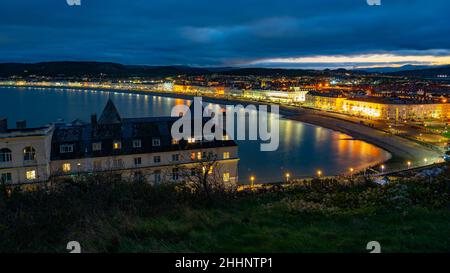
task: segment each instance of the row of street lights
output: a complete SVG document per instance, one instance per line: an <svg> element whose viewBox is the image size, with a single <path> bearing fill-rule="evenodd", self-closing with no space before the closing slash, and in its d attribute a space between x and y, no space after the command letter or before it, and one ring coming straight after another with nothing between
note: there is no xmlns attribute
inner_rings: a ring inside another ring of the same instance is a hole
<svg viewBox="0 0 450 273"><path fill-rule="evenodd" d="M286 172L285 174L286 182L289 183L291 175L289 172ZM255 178L256 180L255 176L252 175L250 178L251 186L252 187L254 186ZM316 173L318 178L322 177L323 173L322 170L318 169ZM353 174L355 170L353 167L349 168L349 172L352 179L353 178ZM382 172L383 174L386 168L386 167L383 163L380 167ZM408 167L408 169L412 167L412 163L411 161L407 161L406 163ZM424 158L424 163L427 163L429 159L425 158Z"/></svg>

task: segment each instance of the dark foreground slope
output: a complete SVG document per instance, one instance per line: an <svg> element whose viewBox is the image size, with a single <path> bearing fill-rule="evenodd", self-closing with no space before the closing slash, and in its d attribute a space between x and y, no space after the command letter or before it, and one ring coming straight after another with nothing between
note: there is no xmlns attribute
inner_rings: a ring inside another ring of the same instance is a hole
<svg viewBox="0 0 450 273"><path fill-rule="evenodd" d="M57 190L40 190L32 192L13 192L9 197L2 195L0 202L0 252L66 252L67 241L80 241L83 251L94 252L366 252L366 244L370 241L380 241L383 252L450 252L450 176L448 170L442 176L431 179L409 179L381 187L366 183L355 185L345 184L341 181L314 181L310 184L297 185L281 190L268 190L261 192L222 193L217 195L214 203L204 203L202 198L172 186L153 186L98 179L73 183Z"/></svg>

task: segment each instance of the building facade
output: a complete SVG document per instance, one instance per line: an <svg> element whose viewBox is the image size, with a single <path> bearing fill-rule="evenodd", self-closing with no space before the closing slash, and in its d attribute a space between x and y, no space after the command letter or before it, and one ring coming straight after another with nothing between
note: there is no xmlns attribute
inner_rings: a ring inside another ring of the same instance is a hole
<svg viewBox="0 0 450 273"><path fill-rule="evenodd" d="M89 123L77 120L68 124L62 123L40 128L18 129L6 129L0 136L0 174L4 182L10 184L21 184L46 181L51 178L78 175L86 175L94 173L110 173L116 175L120 175L122 179L130 181L143 181L151 183L170 182L182 182L187 172L201 166L210 166L208 172L226 184L236 184L238 180L238 149L236 143L231 140L219 140L207 141L200 139L194 139L175 141L171 136L171 127L177 118L167 117L122 119L111 101L108 102L99 120L94 114Z"/></svg>
<svg viewBox="0 0 450 273"><path fill-rule="evenodd" d="M402 121L405 120L409 121L432 120L450 120L450 103L424 102L398 99L376 98L371 97L365 98L347 98L342 95L331 93L309 92L306 96L304 105L315 108L324 110L344 113L350 115L371 119L390 120Z"/></svg>

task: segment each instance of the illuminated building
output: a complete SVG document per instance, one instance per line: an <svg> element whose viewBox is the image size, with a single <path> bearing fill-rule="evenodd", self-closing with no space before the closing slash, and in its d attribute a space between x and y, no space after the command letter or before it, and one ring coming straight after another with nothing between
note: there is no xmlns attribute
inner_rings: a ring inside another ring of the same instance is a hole
<svg viewBox="0 0 450 273"><path fill-rule="evenodd" d="M380 98L368 97L346 98L342 94L311 92L306 95L305 105L311 107L319 109L345 113L349 115L373 119L392 120L435 120L450 119L450 104L441 102L433 101L428 102L393 98Z"/></svg>

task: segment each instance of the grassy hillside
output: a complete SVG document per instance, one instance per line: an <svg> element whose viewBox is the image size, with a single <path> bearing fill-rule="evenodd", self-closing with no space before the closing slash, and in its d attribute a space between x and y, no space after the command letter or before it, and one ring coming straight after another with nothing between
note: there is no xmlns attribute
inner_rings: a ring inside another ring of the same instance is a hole
<svg viewBox="0 0 450 273"><path fill-rule="evenodd" d="M162 186L154 187L143 184L132 184L98 178L80 179L57 189L43 189L32 192L17 191L2 196L0 203L0 252L64 252L68 241L79 241L84 252L367 252L365 248L368 241L380 241L383 252L450 252L450 176L447 172L434 179L408 179L382 187L366 183L355 186L341 181L315 181L307 185L297 185L281 190L266 190L262 192L216 193L213 203L205 202L202 197L175 186Z"/></svg>

